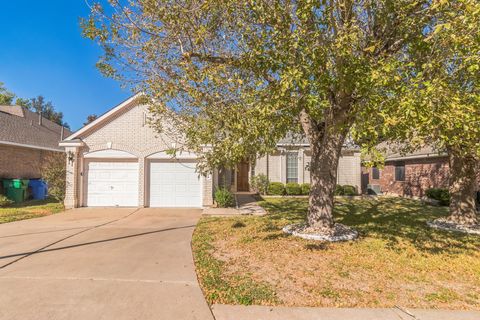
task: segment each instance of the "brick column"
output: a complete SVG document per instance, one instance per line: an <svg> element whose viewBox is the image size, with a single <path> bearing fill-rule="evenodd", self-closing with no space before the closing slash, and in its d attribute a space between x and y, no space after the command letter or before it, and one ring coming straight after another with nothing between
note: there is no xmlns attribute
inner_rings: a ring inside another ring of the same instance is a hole
<svg viewBox="0 0 480 320"><path fill-rule="evenodd" d="M212 178L213 180L213 175L212 173L208 173L207 175L202 177L203 183L203 187L202 185L203 191L203 206L209 206L213 205L213 193L212 186L213 188L213 183Z"/></svg>
<svg viewBox="0 0 480 320"><path fill-rule="evenodd" d="M146 169L147 163L146 158L142 156L138 158L139 166L139 193L138 206L141 207L149 206L146 202L147 197L146 194L147 193L149 189L147 185L146 186L147 181L145 173L148 169L147 167Z"/></svg>
<svg viewBox="0 0 480 320"><path fill-rule="evenodd" d="M65 197L64 204L67 209L79 207L79 181L80 177L78 167L79 169L79 154L78 147L66 147L66 184Z"/></svg>

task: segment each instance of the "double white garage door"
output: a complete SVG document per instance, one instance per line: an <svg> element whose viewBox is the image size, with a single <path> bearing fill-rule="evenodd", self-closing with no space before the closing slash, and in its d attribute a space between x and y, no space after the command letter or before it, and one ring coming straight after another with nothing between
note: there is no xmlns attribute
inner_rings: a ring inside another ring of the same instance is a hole
<svg viewBox="0 0 480 320"><path fill-rule="evenodd" d="M195 162L176 162L151 162L146 173L145 181L147 181L145 190L150 207L202 207L201 185L199 175L195 171ZM86 188L86 206L115 206L134 207L139 206L139 192L140 188L139 177L139 162L122 162L88 161L87 165Z"/></svg>

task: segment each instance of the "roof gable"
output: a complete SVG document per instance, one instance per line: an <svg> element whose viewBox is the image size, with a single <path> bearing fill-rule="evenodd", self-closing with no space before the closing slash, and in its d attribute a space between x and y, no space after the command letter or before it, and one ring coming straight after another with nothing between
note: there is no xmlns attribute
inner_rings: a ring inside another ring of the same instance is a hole
<svg viewBox="0 0 480 320"><path fill-rule="evenodd" d="M66 138L64 141L70 141L85 135L88 135L94 132L110 119L127 108L137 103L138 98L144 95L140 93L133 96L106 112L95 120L78 130Z"/></svg>

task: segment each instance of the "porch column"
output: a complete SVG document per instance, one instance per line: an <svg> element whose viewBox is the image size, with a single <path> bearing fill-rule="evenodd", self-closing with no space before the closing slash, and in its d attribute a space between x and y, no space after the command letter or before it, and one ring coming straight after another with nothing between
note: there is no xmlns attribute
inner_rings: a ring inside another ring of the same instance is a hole
<svg viewBox="0 0 480 320"><path fill-rule="evenodd" d="M214 173L210 172L208 173L202 177L203 183L203 187L202 185L203 191L203 206L212 206L213 204L213 174Z"/></svg>
<svg viewBox="0 0 480 320"><path fill-rule="evenodd" d="M304 178L305 174L304 169L304 149L300 148L298 151L297 163L298 177L298 183L300 184L305 183L305 179Z"/></svg>
<svg viewBox="0 0 480 320"><path fill-rule="evenodd" d="M279 178L280 176L280 182L284 183L285 184L287 180L286 177L286 150L284 149L280 149L280 162L279 167L280 173Z"/></svg>
<svg viewBox="0 0 480 320"><path fill-rule="evenodd" d="M149 189L149 186L147 186L148 180L145 173L148 172L148 168L146 168L148 162L147 162L145 157L142 156L138 158L139 170L139 182L138 205L139 207L143 207L148 206L147 200L148 198L147 194Z"/></svg>
<svg viewBox="0 0 480 320"><path fill-rule="evenodd" d="M80 206L79 199L79 188L81 176L79 170L80 166L79 147L65 147L66 155L66 186L64 204L67 209L79 207Z"/></svg>

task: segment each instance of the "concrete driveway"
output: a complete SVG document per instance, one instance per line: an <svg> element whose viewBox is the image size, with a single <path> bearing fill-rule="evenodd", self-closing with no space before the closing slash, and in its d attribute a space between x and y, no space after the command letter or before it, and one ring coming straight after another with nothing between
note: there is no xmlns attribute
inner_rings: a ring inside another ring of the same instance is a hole
<svg viewBox="0 0 480 320"><path fill-rule="evenodd" d="M213 319L196 280L190 247L191 235L195 225L201 214L201 210L187 209L142 209L84 208L46 217L0 225L0 319L49 319L116 319Z"/></svg>

